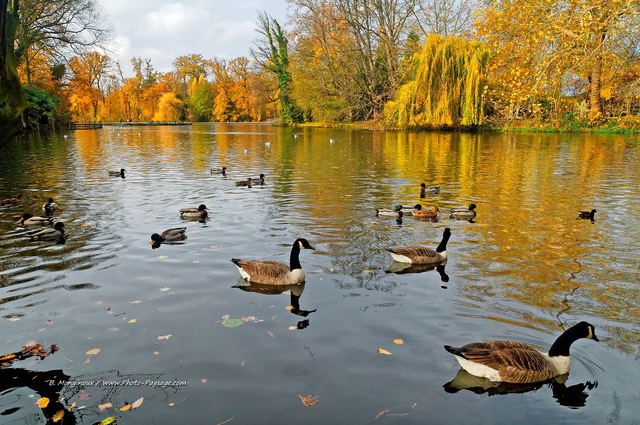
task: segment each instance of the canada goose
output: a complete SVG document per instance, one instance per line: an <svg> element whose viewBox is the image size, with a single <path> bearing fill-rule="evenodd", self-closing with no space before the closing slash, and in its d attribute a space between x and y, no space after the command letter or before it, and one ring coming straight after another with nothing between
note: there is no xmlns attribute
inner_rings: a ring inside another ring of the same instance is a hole
<svg viewBox="0 0 640 425"><path fill-rule="evenodd" d="M577 219L589 219L594 220L595 216L595 213L598 211L595 209L590 210L592 211L579 211L579 217L578 215Z"/></svg>
<svg viewBox="0 0 640 425"><path fill-rule="evenodd" d="M65 235L64 226L64 222L56 222L53 228L46 228L30 236L31 240L42 240L40 241L49 240L57 240L62 239Z"/></svg>
<svg viewBox="0 0 640 425"><path fill-rule="evenodd" d="M421 209L413 211L412 214L414 217L423 218L432 218L437 217L437 213L441 211L439 209L437 206L433 206L431 210L425 210Z"/></svg>
<svg viewBox="0 0 640 425"><path fill-rule="evenodd" d="M203 220L208 217L208 210L206 205L202 204L197 208L185 208L180 210L181 218L186 219L198 219Z"/></svg>
<svg viewBox="0 0 640 425"><path fill-rule="evenodd" d="M476 212L475 210L476 206L475 204L470 204L468 208L464 207L451 208L451 215L458 218L471 218L475 217L477 213Z"/></svg>
<svg viewBox="0 0 640 425"><path fill-rule="evenodd" d="M261 173L259 177L257 178L252 178L251 181L253 185L264 185L265 181L264 176L265 178L264 174Z"/></svg>
<svg viewBox="0 0 640 425"><path fill-rule="evenodd" d="M1 200L0 201L0 205L19 205L22 201L22 196L21 194L17 194L16 197L12 198L8 198Z"/></svg>
<svg viewBox="0 0 640 425"><path fill-rule="evenodd" d="M223 168L213 168L210 170L212 174L219 174L226 175L226 167L221 167Z"/></svg>
<svg viewBox="0 0 640 425"><path fill-rule="evenodd" d="M447 257L446 247L451 235L451 231L450 228L445 228L442 239L436 250L422 246L418 246L400 247L388 249L394 261L415 264L426 264L439 263L445 261Z"/></svg>
<svg viewBox="0 0 640 425"><path fill-rule="evenodd" d="M402 205L398 205L393 209L376 209L376 215L380 216L397 217L401 217L403 216Z"/></svg>
<svg viewBox="0 0 640 425"><path fill-rule="evenodd" d="M120 171L109 171L108 174L109 176L114 177L118 177L125 178L125 169L121 169Z"/></svg>
<svg viewBox="0 0 640 425"><path fill-rule="evenodd" d="M24 213L19 223L24 226L41 226L48 225L53 223L53 218L51 217L33 216L28 213Z"/></svg>
<svg viewBox="0 0 640 425"><path fill-rule="evenodd" d="M251 179L250 177L245 180L235 182L235 185L244 187L245 186L251 188L252 184L252 177Z"/></svg>
<svg viewBox="0 0 640 425"><path fill-rule="evenodd" d="M42 208L43 211L46 216L50 216L54 215L54 214L58 208L58 205L54 202L53 198L49 198L48 202L43 205Z"/></svg>
<svg viewBox="0 0 640 425"><path fill-rule="evenodd" d="M186 227L181 227L179 228L174 228L168 229L164 231L160 234L154 233L151 235L151 239L150 243L154 249L160 247L161 243L169 242L173 242L185 240L187 237L185 233L186 231Z"/></svg>
<svg viewBox="0 0 640 425"><path fill-rule="evenodd" d="M427 193L438 193L440 190L441 186L426 186L425 182L420 184L421 188L420 196L424 198Z"/></svg>
<svg viewBox="0 0 640 425"><path fill-rule="evenodd" d="M301 249L310 249L315 250L305 238L299 238L292 245L289 265L276 261L248 261L235 258L231 260L237 267L242 277L249 282L256 282L268 285L290 285L302 283L305 279L305 274L299 260L299 254Z"/></svg>
<svg viewBox="0 0 640 425"><path fill-rule="evenodd" d="M583 321L564 331L556 340L551 347L548 353L541 353L528 344L510 341L493 341L481 343L471 343L459 348L446 345L444 347L448 352L453 354L463 369L473 375L486 378L492 381L515 383L528 383L545 381L569 372L570 366L570 347L572 343L581 338L593 339L599 341L595 334L594 326Z"/></svg>

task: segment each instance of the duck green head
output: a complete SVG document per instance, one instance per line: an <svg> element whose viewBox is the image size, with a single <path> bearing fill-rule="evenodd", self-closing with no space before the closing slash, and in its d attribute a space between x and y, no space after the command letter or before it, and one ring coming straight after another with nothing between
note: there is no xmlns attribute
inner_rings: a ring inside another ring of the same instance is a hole
<svg viewBox="0 0 640 425"><path fill-rule="evenodd" d="M476 208L476 204L470 204L469 206L469 210L474 210Z"/></svg>
<svg viewBox="0 0 640 425"><path fill-rule="evenodd" d="M396 211L401 211L403 207L402 205L396 205L394 209Z"/></svg>

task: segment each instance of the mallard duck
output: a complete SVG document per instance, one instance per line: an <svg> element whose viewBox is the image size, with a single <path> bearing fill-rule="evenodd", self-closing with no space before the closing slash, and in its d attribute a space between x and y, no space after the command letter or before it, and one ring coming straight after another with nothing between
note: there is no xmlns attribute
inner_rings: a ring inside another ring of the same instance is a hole
<svg viewBox="0 0 640 425"><path fill-rule="evenodd" d="M305 274L299 260L299 254L301 249L310 249L315 250L305 238L299 238L292 245L289 265L276 261L250 261L233 258L231 261L237 266L241 276L246 280L252 282L256 282L268 285L290 285L302 283L305 279Z"/></svg>
<svg viewBox="0 0 640 425"><path fill-rule="evenodd" d="M264 174L261 173L259 177L257 178L253 178L251 179L251 183L254 185L264 185L265 181Z"/></svg>
<svg viewBox="0 0 640 425"><path fill-rule="evenodd" d="M42 208L43 211L46 216L52 216L57 211L58 207L58 205L54 202L53 198L49 198L48 202L43 205Z"/></svg>
<svg viewBox="0 0 640 425"><path fill-rule="evenodd" d="M403 207L402 205L398 205L393 209L376 209L376 215L380 216L397 217L402 217L403 215L403 210L402 212Z"/></svg>
<svg viewBox="0 0 640 425"><path fill-rule="evenodd" d="M205 204L201 204L198 208L185 208L180 210L181 218L186 219L196 219L203 220L208 217L208 209Z"/></svg>
<svg viewBox="0 0 640 425"><path fill-rule="evenodd" d="M24 213L20 221L21 225L26 226L41 226L48 225L53 223L53 217L33 216L28 213Z"/></svg>
<svg viewBox="0 0 640 425"><path fill-rule="evenodd" d="M46 228L30 236L31 240L38 240L42 241L47 240L58 240L64 238L65 235L64 224L63 222L56 222L52 228Z"/></svg>
<svg viewBox="0 0 640 425"><path fill-rule="evenodd" d="M431 210L425 210L423 209L415 210L411 213L414 217L423 218L432 218L437 217L438 212L440 212L439 208L437 206L433 206Z"/></svg>
<svg viewBox="0 0 640 425"><path fill-rule="evenodd" d="M428 193L436 193L440 191L441 186L426 186L426 184L425 183L421 183L421 197L423 197Z"/></svg>
<svg viewBox="0 0 640 425"><path fill-rule="evenodd" d="M244 187L249 187L249 189L252 185L252 177L251 179L250 177L245 180L235 182L236 187L237 186Z"/></svg>
<svg viewBox="0 0 640 425"><path fill-rule="evenodd" d="M0 205L19 205L22 201L22 196L21 194L17 194L16 197L12 198L8 198L1 200L0 201Z"/></svg>
<svg viewBox="0 0 640 425"><path fill-rule="evenodd" d="M212 174L219 174L226 175L226 167L221 167L223 168L213 168L210 170Z"/></svg>
<svg viewBox="0 0 640 425"><path fill-rule="evenodd" d="M578 215L577 219L589 219L593 220L595 217L595 213L598 211L595 209L590 210L592 211L579 211L579 217Z"/></svg>
<svg viewBox="0 0 640 425"><path fill-rule="evenodd" d="M161 243L171 242L175 242L185 240L187 237L185 233L186 231L186 227L181 227L179 228L174 228L168 229L164 231L160 234L154 233L151 235L151 239L150 244L155 248L159 247Z"/></svg>
<svg viewBox="0 0 640 425"><path fill-rule="evenodd" d="M125 169L121 169L120 171L109 171L108 174L109 176L114 177L118 177L125 178Z"/></svg>
<svg viewBox="0 0 640 425"><path fill-rule="evenodd" d="M474 204L470 204L468 208L463 207L451 208L451 214L453 217L460 218L472 218L476 216L476 210L475 212L476 205Z"/></svg>
<svg viewBox="0 0 640 425"><path fill-rule="evenodd" d="M541 353L528 344L510 341L494 341L468 344L458 348L445 345L444 347L449 353L453 354L463 369L473 375L486 378L492 381L515 383L529 383L545 381L569 372L570 366L570 347L572 343L581 338L592 339L598 342L593 325L583 321L564 331L556 340L551 347L548 353Z"/></svg>
<svg viewBox="0 0 640 425"><path fill-rule="evenodd" d="M408 206L402 206L402 210L403 214L410 214L414 212L414 211L418 211L422 210L422 205L420 204L416 204L412 207Z"/></svg>
<svg viewBox="0 0 640 425"><path fill-rule="evenodd" d="M447 253L446 249L451 233L450 228L445 228L441 242L435 250L422 246L412 246L387 249L390 253L394 261L415 264L430 264L444 262L447 258Z"/></svg>

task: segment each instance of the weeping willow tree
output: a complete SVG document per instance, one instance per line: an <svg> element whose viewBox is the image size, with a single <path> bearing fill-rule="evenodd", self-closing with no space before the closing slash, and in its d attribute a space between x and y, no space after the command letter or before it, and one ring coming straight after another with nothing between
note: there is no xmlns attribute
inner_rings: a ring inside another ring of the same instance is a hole
<svg viewBox="0 0 640 425"><path fill-rule="evenodd" d="M483 121L483 96L486 65L489 58L489 50L484 44L453 37L446 38L433 34L428 36L421 52L414 54L406 83L399 90L394 101L389 101L385 107L385 116L389 126L435 128L480 125Z"/></svg>

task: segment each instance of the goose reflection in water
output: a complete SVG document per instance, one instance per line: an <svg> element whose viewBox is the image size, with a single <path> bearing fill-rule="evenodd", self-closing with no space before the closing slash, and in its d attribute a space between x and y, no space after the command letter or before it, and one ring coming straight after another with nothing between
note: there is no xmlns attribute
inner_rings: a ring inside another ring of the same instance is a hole
<svg viewBox="0 0 640 425"><path fill-rule="evenodd" d="M386 273L402 274L421 273L436 269L435 270L439 273L442 284L449 282L449 277L445 271L447 261L444 261L438 264L416 264L393 261L392 263L386 271ZM446 285L441 285L442 288L446 289Z"/></svg>
<svg viewBox="0 0 640 425"><path fill-rule="evenodd" d="M590 391L597 387L597 382L586 382L567 386L566 382L568 378L568 374L562 375L548 381L534 383L518 384L490 381L489 379L475 376L461 368L454 379L443 386L446 393L456 393L462 390L468 390L476 394L482 394L486 393L488 396L530 392L538 390L544 386L548 386L551 388L553 397L560 405L574 408L584 407Z"/></svg>
<svg viewBox="0 0 640 425"><path fill-rule="evenodd" d="M240 278L234 288L238 288L247 292L254 292L269 295L277 295L290 291L290 312L295 315L303 317L307 317L310 314L317 311L317 309L309 310L304 310L300 308L300 299L305 287L305 283L293 285L269 285L252 282L248 282L242 278ZM298 322L296 326L299 329L303 329L309 326L309 320L305 319Z"/></svg>

